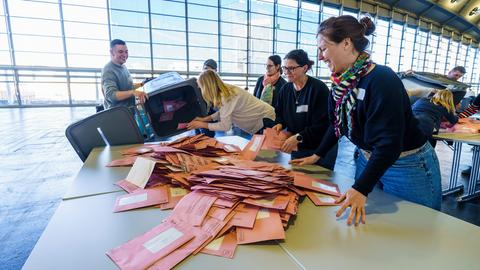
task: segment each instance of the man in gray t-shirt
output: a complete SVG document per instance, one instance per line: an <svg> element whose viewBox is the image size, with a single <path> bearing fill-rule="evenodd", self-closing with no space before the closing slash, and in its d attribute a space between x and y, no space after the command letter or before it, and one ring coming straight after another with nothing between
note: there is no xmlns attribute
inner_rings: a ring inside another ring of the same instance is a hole
<svg viewBox="0 0 480 270"><path fill-rule="evenodd" d="M115 39L111 41L110 46L111 61L105 65L102 71L102 79L101 77L102 88L105 100L104 104L106 109L118 106L125 106L130 107L135 105L135 97L137 97L141 103L144 103L147 97L145 92L136 89L143 86L143 83L134 83L128 70L124 64L128 58L128 49L125 42L123 40Z"/></svg>

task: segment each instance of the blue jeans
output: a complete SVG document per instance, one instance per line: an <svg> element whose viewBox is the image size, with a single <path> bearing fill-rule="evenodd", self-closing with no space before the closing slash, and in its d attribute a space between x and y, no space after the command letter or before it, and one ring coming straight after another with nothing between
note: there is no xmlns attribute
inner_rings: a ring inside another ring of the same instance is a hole
<svg viewBox="0 0 480 270"><path fill-rule="evenodd" d="M438 210L441 208L441 177L438 159L431 145L427 142L418 152L398 159L385 173L380 179L379 185L383 185L383 190L388 193L392 194L406 200L416 203ZM362 153L357 148L355 157L356 169L356 178L358 178L364 169L368 161Z"/></svg>

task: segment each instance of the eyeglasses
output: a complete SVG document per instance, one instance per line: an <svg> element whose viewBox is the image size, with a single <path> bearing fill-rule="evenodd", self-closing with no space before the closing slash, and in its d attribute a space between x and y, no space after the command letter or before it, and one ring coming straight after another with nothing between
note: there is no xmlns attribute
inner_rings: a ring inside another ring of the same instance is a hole
<svg viewBox="0 0 480 270"><path fill-rule="evenodd" d="M290 73L294 72L296 68L298 68L302 66L289 67L283 66L281 67L284 72L288 72L287 71Z"/></svg>
<svg viewBox="0 0 480 270"><path fill-rule="evenodd" d="M266 69L270 69L276 66L274 65L267 64L265 65Z"/></svg>

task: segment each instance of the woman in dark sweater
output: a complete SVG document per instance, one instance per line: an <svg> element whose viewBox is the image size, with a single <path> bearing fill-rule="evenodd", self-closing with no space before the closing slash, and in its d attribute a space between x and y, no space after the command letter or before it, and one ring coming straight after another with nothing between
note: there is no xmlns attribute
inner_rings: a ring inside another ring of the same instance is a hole
<svg viewBox="0 0 480 270"><path fill-rule="evenodd" d="M365 50L369 42L366 37L374 32L375 27L370 18L364 17L359 21L354 17L346 15L327 19L320 24L318 36L319 60L324 61L332 72L332 87L329 98L329 110L330 126L315 154L309 157L291 161L295 164L311 164L323 157L328 150L342 136L346 136L358 147L355 156L356 169L354 185L336 202L342 203L336 215L341 216L346 209L351 208L346 223L357 225L360 221L364 224L366 219L365 208L367 197L377 183L381 182L384 191L410 201L440 210L441 202L441 180L438 160L433 149L417 126L417 122L412 113L409 99L401 81L389 67L374 64Z"/></svg>
<svg viewBox="0 0 480 270"><path fill-rule="evenodd" d="M276 55L269 56L266 65L266 74L258 78L254 91L254 96L267 103L276 108L278 97L278 92L286 83L285 79L281 77L282 72L281 65L281 57Z"/></svg>
<svg viewBox="0 0 480 270"><path fill-rule="evenodd" d="M416 101L412 106L413 113L419 122L419 128L427 137L431 145L435 148L436 140L432 138L432 134L438 134L438 132L442 118L446 118L452 125L458 123L458 118L455 114L455 109L452 92L448 90L439 90L430 98L422 98Z"/></svg>
<svg viewBox="0 0 480 270"><path fill-rule="evenodd" d="M282 87L278 94L278 103L275 108L276 118L275 124L273 128L278 131L285 129L293 135L287 139L282 147L282 151L291 153L292 158L298 158L311 155L320 142L329 124L327 111L328 87L321 81L307 75L307 71L311 69L313 62L308 58L308 54L304 51L300 49L291 51L285 56L283 70L286 75L289 82ZM336 149L334 149L327 159L322 160L317 164L333 170L336 154Z"/></svg>

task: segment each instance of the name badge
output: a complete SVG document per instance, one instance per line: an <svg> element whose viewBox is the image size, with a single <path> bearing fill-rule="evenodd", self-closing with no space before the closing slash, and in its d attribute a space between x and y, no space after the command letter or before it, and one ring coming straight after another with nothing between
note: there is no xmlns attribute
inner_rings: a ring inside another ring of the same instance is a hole
<svg viewBox="0 0 480 270"><path fill-rule="evenodd" d="M308 105L299 105L301 106L297 106L296 111L296 113L308 112Z"/></svg>
<svg viewBox="0 0 480 270"><path fill-rule="evenodd" d="M357 97L358 100L363 100L365 96L365 89L361 88L358 88L358 92Z"/></svg>

